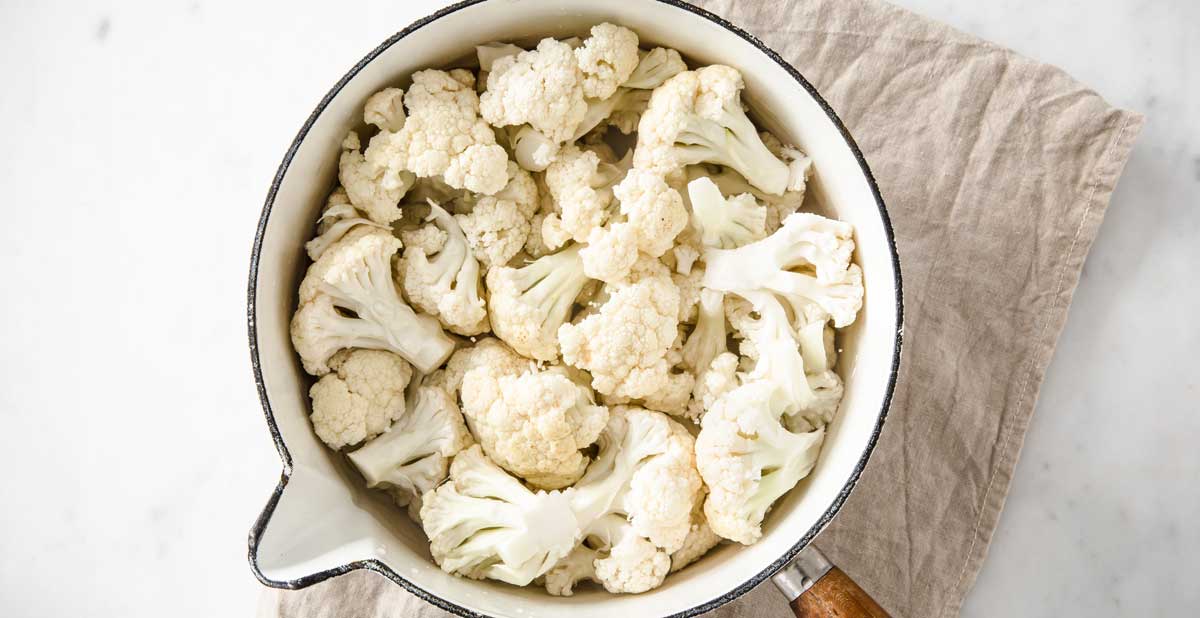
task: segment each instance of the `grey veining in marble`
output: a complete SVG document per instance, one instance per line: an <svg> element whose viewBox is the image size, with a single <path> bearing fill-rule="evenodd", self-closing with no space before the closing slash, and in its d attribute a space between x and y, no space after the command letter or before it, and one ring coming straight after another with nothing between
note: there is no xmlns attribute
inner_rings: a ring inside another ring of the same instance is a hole
<svg viewBox="0 0 1200 618"><path fill-rule="evenodd" d="M221 3L195 0L75 3L0 1L0 180L5 202L0 221L0 266L5 288L0 313L0 526L0 616L232 616L251 614L259 589L245 562L245 533L277 479L278 461L264 429L244 347L244 286L248 254L259 205L287 143L330 84L373 45L440 2L370 2L354 7L324 2ZM1010 499L986 565L963 613L969 617L1200 615L1200 489L1200 362L1200 283L1200 5L1194 1L901 0L901 4L1037 58L1060 65L1118 105L1144 111L1149 119L1096 243L1035 415Z"/></svg>

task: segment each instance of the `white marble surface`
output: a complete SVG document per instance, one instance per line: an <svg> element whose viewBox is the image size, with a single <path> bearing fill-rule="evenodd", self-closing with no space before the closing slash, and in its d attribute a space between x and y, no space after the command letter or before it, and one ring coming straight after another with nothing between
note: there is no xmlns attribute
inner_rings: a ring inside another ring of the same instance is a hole
<svg viewBox="0 0 1200 618"><path fill-rule="evenodd" d="M283 150L316 101L342 72L377 42L431 7L430 2L373 2L349 11L319 2L215 3L200 0L75 3L0 1L0 182L5 199L0 226L0 268L7 291L0 309L0 493L0 615L179 616L247 615L259 592L245 562L245 533L277 478L278 462L265 430L250 377L243 314L248 251L262 198ZM1101 2L904 0L901 4L1064 68L1117 104L1150 116L1088 264L1038 409L990 557L963 613L968 616L1162 616L1200 613L1200 532L1198 363L1200 290L1194 279L1200 251L1200 6L1194 0Z"/></svg>

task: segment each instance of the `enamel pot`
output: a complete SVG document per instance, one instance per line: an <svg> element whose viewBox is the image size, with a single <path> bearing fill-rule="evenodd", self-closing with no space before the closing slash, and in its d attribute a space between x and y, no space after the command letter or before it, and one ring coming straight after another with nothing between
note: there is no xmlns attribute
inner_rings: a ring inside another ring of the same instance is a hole
<svg viewBox="0 0 1200 618"><path fill-rule="evenodd" d="M453 5L411 25L385 41L349 70L318 104L286 152L268 193L253 246L248 291L249 342L255 377L270 433L283 461L282 477L249 535L249 559L255 575L267 586L302 588L359 568L375 571L436 606L462 616L607 618L613 616L693 616L727 603L771 577L802 615L886 615L860 589L808 545L837 513L862 473L882 428L897 376L902 332L901 279L893 235L883 201L863 155L837 116L803 76L757 39L715 15L677 0L473 0ZM536 587L522 588L446 575L431 560L423 532L380 494L365 489L357 474L315 437L308 420L308 378L290 344L289 322L296 305L296 291L307 262L303 249L328 191L335 181L339 145L347 131L360 125L363 103L373 93L423 68L448 66L471 56L475 44L496 40L529 42L548 36L586 35L589 27L604 20L627 26L639 33L643 46L668 45L696 64L724 63L741 70L746 82L744 97L764 126L807 152L815 164L809 199L821 212L852 223L856 231L855 261L864 269L865 305L856 322L841 334L839 370L845 382L845 396L813 472L767 514L761 540L752 546L722 545L698 562L669 577L662 587L639 595L613 595L585 586L572 597L553 597Z"/></svg>

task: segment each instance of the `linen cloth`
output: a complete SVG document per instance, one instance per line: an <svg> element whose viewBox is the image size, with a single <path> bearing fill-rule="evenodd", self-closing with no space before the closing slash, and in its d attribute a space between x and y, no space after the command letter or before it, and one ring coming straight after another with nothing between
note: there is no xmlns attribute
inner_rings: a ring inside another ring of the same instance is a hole
<svg viewBox="0 0 1200 618"><path fill-rule="evenodd" d="M855 136L876 177L894 226L902 267L906 313L902 370L885 430L855 492L815 544L895 616L918 618L956 615L983 562L1004 501L1044 375L1060 333L1086 257L1143 119L1139 114L1116 109L1062 71L877 0L698 1L699 5L746 29L782 55L815 85ZM377 574L358 571L298 592L266 590L259 606L260 618L446 616ZM780 593L768 582L710 616L791 617Z"/></svg>

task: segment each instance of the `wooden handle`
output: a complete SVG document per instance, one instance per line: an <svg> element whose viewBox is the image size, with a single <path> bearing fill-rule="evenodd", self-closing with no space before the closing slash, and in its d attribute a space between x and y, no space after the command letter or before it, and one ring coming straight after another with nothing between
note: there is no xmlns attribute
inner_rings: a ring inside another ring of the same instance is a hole
<svg viewBox="0 0 1200 618"><path fill-rule="evenodd" d="M889 614L846 574L835 566L810 588L790 603L797 618L890 618Z"/></svg>

